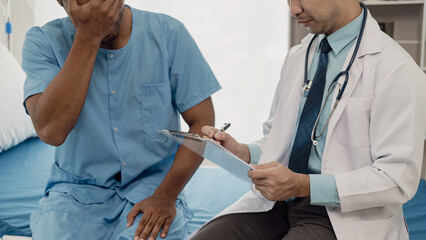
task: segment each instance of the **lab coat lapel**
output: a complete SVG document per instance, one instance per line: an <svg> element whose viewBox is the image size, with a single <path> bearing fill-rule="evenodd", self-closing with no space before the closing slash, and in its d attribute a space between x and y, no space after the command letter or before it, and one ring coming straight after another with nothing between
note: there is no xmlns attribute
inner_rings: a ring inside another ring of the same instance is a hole
<svg viewBox="0 0 426 240"><path fill-rule="evenodd" d="M258 164L266 163L272 161L277 161L285 165L287 165L290 152L291 141L294 134L299 108L302 88L304 83L304 64L307 47L313 36L310 34L302 40L302 44L293 49L295 58L294 56L292 63L288 63L288 67L282 73L281 77L283 81L279 104L278 103L276 116L262 154ZM316 47L315 42L311 48L309 64L312 61L313 53ZM277 149L282 149L285 151L277 151Z"/></svg>
<svg viewBox="0 0 426 240"><path fill-rule="evenodd" d="M328 128L327 139L332 135L335 126L342 115L347 105L349 99L356 87L360 79L361 75L363 71L363 68L359 60L354 62L350 70L349 75L349 80L343 94L341 99L336 108L334 113L330 120ZM331 107L333 107L336 101L336 98L339 91L337 88L333 95L333 99ZM345 80L345 76L342 76L338 81L338 87L342 86ZM344 66L346 67L348 63L349 59L348 59ZM350 58L352 55L347 56Z"/></svg>
<svg viewBox="0 0 426 240"><path fill-rule="evenodd" d="M364 59L363 58L365 55L377 53L381 51L381 38L380 34L381 34L379 27L377 23L372 17L369 11L368 12L367 20L362 40L361 41L360 47L355 60L349 72L349 80L347 84L346 88L338 105L329 123L324 154L325 157L328 149L328 144L329 140L333 133L335 127L345 109L352 94L359 82L362 76L364 69L363 63ZM344 65L343 71L348 65L355 49L355 43L348 55ZM337 88L333 95L332 107L334 106L338 92ZM338 81L338 87L342 86L345 80L343 75Z"/></svg>

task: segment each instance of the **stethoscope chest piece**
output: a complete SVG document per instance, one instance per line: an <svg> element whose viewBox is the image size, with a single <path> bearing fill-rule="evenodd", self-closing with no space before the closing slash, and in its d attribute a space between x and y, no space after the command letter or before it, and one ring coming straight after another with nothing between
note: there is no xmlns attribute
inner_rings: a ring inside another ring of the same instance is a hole
<svg viewBox="0 0 426 240"><path fill-rule="evenodd" d="M302 96L307 97L307 96L312 85L312 81L310 80L308 80L307 83L304 84L302 88Z"/></svg>

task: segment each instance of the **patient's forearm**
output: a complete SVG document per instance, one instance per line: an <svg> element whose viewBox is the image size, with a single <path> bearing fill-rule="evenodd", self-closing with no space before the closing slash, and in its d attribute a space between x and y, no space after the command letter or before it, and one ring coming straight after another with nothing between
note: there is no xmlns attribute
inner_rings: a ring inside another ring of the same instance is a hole
<svg viewBox="0 0 426 240"><path fill-rule="evenodd" d="M174 162L171 168L163 181L160 185L155 192L155 194L169 197L176 198L182 190L198 168L202 162L203 158L198 155L187 148L181 145L176 153ZM201 133L201 128L204 124L196 124L190 128L189 132L199 134Z"/></svg>
<svg viewBox="0 0 426 240"><path fill-rule="evenodd" d="M160 195L170 197L176 199L179 194L193 175L200 165L203 159L203 158L194 153L188 149L181 146L176 154L175 160L170 170L162 183L155 192L156 195Z"/></svg>
<svg viewBox="0 0 426 240"><path fill-rule="evenodd" d="M201 164L203 158L181 145L176 153L174 163L163 181L154 194L162 196L176 198ZM200 135L202 135L201 128L206 125L214 125L214 111L211 98L210 97L192 108L186 111L182 115L183 117L190 127L189 132Z"/></svg>
<svg viewBox="0 0 426 240"><path fill-rule="evenodd" d="M100 41L86 38L77 32L75 36L75 40L63 67L61 70L50 83L41 95L28 98L26 104L36 130L40 138L47 143L53 145L61 145L65 140L69 133L74 127L79 117L85 102L94 65L97 53L100 45Z"/></svg>

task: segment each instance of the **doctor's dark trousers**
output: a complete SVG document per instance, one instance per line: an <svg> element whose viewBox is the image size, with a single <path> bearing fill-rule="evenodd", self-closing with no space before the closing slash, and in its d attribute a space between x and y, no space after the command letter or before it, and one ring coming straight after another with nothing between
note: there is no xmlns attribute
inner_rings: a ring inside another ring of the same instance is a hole
<svg viewBox="0 0 426 240"><path fill-rule="evenodd" d="M224 240L282 240L304 240L308 239L313 240L321 240L336 239L336 237L330 221L325 207L310 205L310 198L298 198L290 202L277 202L273 208L269 212L251 213L239 213L222 216L214 220L200 229L198 233L191 239L194 240L215 240L219 239Z"/></svg>

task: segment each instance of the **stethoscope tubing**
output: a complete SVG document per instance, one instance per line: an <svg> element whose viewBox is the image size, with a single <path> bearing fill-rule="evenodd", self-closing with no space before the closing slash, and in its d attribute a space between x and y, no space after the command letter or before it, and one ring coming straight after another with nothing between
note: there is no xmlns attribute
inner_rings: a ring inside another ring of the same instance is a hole
<svg viewBox="0 0 426 240"><path fill-rule="evenodd" d="M329 86L328 91L324 104L322 104L319 114L315 122L311 135L311 140L315 146L318 144L317 139L321 137L324 133L336 108L342 97L345 89L347 85L349 78L349 71L353 64L356 58L364 32L368 13L367 12L368 10L365 4L361 2L359 2L364 11L363 19L360 31L353 54L352 53L351 59L347 67L344 71L339 72L335 77ZM318 136L315 135L319 120L322 114L326 103L333 89L333 86L336 86L339 78L345 75L345 80L340 88L338 93L336 97L336 100L334 104L330 114L323 128ZM305 86L308 82L307 76L308 74L308 67L309 53L312 45L318 34L316 34L309 43L305 59L305 69L304 78Z"/></svg>

